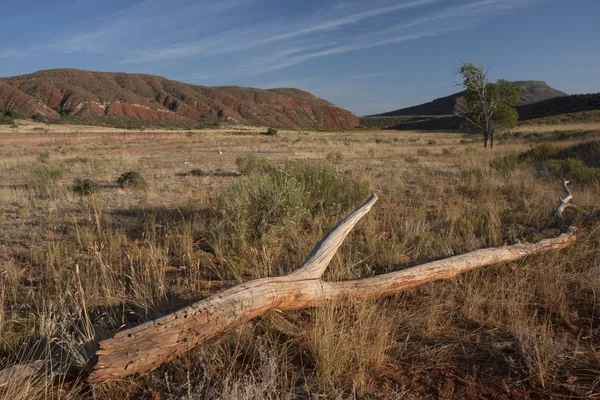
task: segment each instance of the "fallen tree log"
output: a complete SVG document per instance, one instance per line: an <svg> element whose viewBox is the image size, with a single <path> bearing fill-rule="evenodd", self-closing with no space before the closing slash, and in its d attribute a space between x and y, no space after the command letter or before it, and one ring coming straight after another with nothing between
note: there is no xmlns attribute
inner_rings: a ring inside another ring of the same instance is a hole
<svg viewBox="0 0 600 400"><path fill-rule="evenodd" d="M365 279L337 282L325 282L321 277L335 253L353 227L371 208L377 200L375 193L363 204L339 223L317 244L304 263L298 270L286 276L260 279L241 284L207 298L181 310L158 319L118 333L112 338L99 342L98 359L87 381L97 383L118 379L135 374L145 374L177 356L233 327L238 326L271 310L295 310L310 307L317 307L333 301L372 299L391 295L433 281L452 278L461 273L483 266L513 261L534 254L568 247L576 241L576 230L570 227L566 228L562 214L572 196L564 182L563 186L567 194L554 212L558 227L564 232L555 238L542 240L537 243L519 243L515 245L484 249Z"/></svg>

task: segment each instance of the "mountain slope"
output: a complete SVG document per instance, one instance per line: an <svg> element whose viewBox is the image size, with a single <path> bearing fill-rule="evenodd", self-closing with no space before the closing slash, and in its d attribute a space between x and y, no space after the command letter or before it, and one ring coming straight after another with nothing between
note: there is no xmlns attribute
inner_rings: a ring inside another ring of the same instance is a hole
<svg viewBox="0 0 600 400"><path fill-rule="evenodd" d="M600 110L600 92L593 94L583 94L571 95L548 99L540 102L518 106L519 120L527 120L554 116L562 114L587 112L596 110Z"/></svg>
<svg viewBox="0 0 600 400"><path fill-rule="evenodd" d="M432 115L450 115L461 111L461 107L464 102L464 94L466 93L462 91L445 97L439 98L427 103L380 114L372 116L409 116ZM565 93L551 87L542 81L515 81L516 84L520 86L522 90L519 96L519 100L518 105L524 105L567 95Z"/></svg>
<svg viewBox="0 0 600 400"><path fill-rule="evenodd" d="M194 126L210 124L218 121L292 128L320 128L337 129L354 127L359 124L358 118L351 113L313 95L297 89L260 89L236 87L210 87L188 84L152 75L96 72L70 69L43 70L32 74L0 79L0 110L18 110L24 115L39 114L50 120L65 119L72 122L172 126Z"/></svg>

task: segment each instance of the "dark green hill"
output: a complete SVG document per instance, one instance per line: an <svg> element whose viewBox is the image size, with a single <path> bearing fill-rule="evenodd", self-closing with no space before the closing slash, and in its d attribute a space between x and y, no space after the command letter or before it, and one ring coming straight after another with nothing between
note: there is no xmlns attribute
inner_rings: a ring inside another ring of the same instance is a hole
<svg viewBox="0 0 600 400"><path fill-rule="evenodd" d="M439 98L427 103L380 114L374 115L371 117L410 116L430 116L451 115L462 110L462 104L464 104L464 96L465 92L463 91L445 97ZM515 81L522 89L519 97L519 101L518 105L524 105L555 98L566 96L565 93L551 87L542 81Z"/></svg>

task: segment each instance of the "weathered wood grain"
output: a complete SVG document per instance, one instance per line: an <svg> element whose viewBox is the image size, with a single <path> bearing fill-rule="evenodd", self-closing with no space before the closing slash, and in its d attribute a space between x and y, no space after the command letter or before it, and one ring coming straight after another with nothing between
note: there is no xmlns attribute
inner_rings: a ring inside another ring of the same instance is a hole
<svg viewBox="0 0 600 400"><path fill-rule="evenodd" d="M123 378L130 375L147 373L164 363L230 328L240 325L270 310L292 310L320 306L329 302L353 299L358 300L372 299L391 295L433 281L452 278L463 272L484 266L517 260L532 254L562 249L573 244L576 240L575 230L571 229L555 238L543 240L537 243L520 243L515 245L484 249L365 279L337 282L325 282L320 279L335 253L353 227L371 208L378 199L374 193L368 200L334 227L316 246L298 270L284 277L264 278L241 284L205 299L172 314L116 334L113 338L99 342L98 359L93 371L88 378L89 382L96 383ZM561 201L555 213L562 220L563 202L567 203L572 197L568 191L568 198Z"/></svg>

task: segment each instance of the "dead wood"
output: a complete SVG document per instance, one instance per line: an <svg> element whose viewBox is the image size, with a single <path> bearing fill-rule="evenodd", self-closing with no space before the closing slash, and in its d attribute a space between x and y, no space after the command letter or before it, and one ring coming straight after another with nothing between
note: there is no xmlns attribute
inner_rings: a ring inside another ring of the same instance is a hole
<svg viewBox="0 0 600 400"><path fill-rule="evenodd" d="M364 279L338 282L325 282L321 277L337 250L353 227L371 208L378 199L374 193L368 200L334 227L316 246L299 269L287 276L259 279L241 284L207 298L183 309L158 319L118 333L113 338L99 342L98 359L93 371L88 378L88 382L97 383L118 379L135 374L144 374L157 368L162 364L233 327L238 326L271 310L294 310L311 307L317 307L333 301L373 299L391 295L433 281L452 278L463 272L484 266L513 261L534 254L568 247L576 241L576 230L566 227L562 214L572 196L565 181L563 187L568 194L554 211L557 224L563 233L555 238L543 240L537 243L519 243L514 245L483 249L390 273Z"/></svg>

